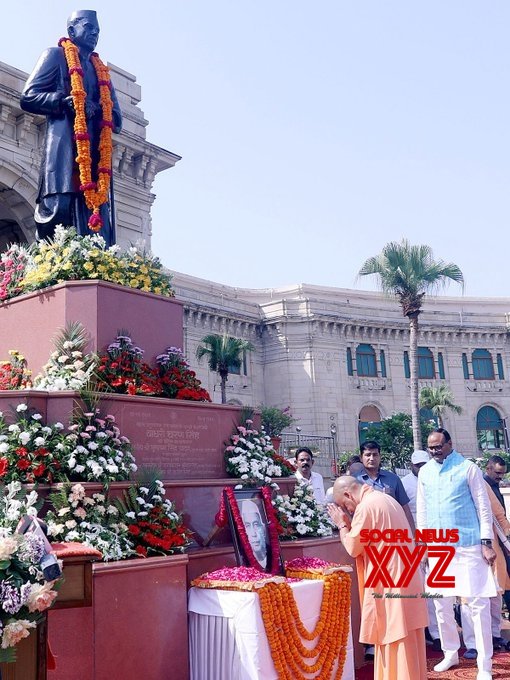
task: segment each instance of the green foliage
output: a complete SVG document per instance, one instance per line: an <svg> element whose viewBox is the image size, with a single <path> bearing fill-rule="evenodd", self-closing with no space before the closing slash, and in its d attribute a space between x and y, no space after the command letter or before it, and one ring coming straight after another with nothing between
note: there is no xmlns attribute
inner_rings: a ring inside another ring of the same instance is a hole
<svg viewBox="0 0 510 680"><path fill-rule="evenodd" d="M479 457L473 457L469 458L485 473L488 461L492 456L497 455L501 457L505 462L507 467L507 471L510 472L510 454L504 450L500 450L490 449L482 452ZM506 475L504 479L509 479Z"/></svg>
<svg viewBox="0 0 510 680"><path fill-rule="evenodd" d="M379 426L369 426L366 432L365 440L374 440L378 442L381 448L382 463L384 467L394 470L397 468L406 468L409 464L410 458L414 448L411 416L406 413L400 412L382 420ZM435 428L432 424L421 419L421 432L422 440L426 441L429 433Z"/></svg>
<svg viewBox="0 0 510 680"><path fill-rule="evenodd" d="M221 389L222 403L226 403L226 382L230 373L232 368L239 369L242 363L244 353L255 349L253 345L247 340L232 337L227 335L210 334L201 339L201 344L197 347L196 356L199 362L204 357L206 357L209 368L212 372L217 372L221 380Z"/></svg>
<svg viewBox="0 0 510 680"><path fill-rule="evenodd" d="M378 276L380 288L388 295L397 297L402 307L404 316L419 313L423 298L426 293L433 293L444 287L450 280L463 285L464 281L462 272L457 265L439 260L435 262L432 249L426 245L412 245L404 238L400 243L396 242L391 242L385 245L381 253L366 260L359 272L359 276L374 275Z"/></svg>
<svg viewBox="0 0 510 680"><path fill-rule="evenodd" d="M276 437L280 435L282 431L297 421L295 420L290 413L290 406L283 409L273 406L261 406L261 422L266 434L271 437Z"/></svg>
<svg viewBox="0 0 510 680"><path fill-rule="evenodd" d="M444 384L437 387L424 387L420 392L420 407L430 410L438 419L441 427L445 411L449 410L458 415L462 414L462 408L454 403L454 394L448 385Z"/></svg>

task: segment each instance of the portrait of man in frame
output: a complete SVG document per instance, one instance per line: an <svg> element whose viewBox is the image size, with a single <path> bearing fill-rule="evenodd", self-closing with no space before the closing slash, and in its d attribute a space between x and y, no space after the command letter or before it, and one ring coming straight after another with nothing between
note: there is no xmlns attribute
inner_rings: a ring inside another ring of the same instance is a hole
<svg viewBox="0 0 510 680"><path fill-rule="evenodd" d="M257 565L250 565L235 516L227 495L225 498L231 533L238 566L255 566L262 571L270 573L272 564L272 550L269 532L269 525L261 489L241 489L234 491L238 512L238 519L242 524L246 533L246 537L255 558ZM280 555L278 559L281 565Z"/></svg>

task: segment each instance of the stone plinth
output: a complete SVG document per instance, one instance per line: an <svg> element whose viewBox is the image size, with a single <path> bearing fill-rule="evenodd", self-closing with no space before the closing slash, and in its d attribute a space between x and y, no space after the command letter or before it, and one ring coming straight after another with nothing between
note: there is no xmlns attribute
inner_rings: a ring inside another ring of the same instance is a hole
<svg viewBox="0 0 510 680"><path fill-rule="evenodd" d="M186 680L188 676L188 660L186 570L188 559L186 555L159 557L93 564L93 606L80 609L49 611L49 642L58 662L56 670L48 672L48 680L110 680L117 678L124 680L166 680L170 677L176 680Z"/></svg>
<svg viewBox="0 0 510 680"><path fill-rule="evenodd" d="M16 349L24 355L34 376L38 374L54 349L52 341L60 329L70 322L80 321L90 336L86 352L103 351L116 337L120 330L126 330L130 333L134 343L145 350L144 359L150 363L169 346L183 347L183 304L171 298L162 297L102 281L71 281L19 297L0 305L0 359L7 359L9 350Z"/></svg>

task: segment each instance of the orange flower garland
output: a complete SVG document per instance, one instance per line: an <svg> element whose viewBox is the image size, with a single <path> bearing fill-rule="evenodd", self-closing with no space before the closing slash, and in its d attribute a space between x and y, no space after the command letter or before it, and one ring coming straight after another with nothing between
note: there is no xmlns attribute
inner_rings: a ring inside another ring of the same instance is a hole
<svg viewBox="0 0 510 680"><path fill-rule="evenodd" d="M266 633L273 661L279 680L306 680L304 673L319 673L314 680L330 680L335 660L339 660L334 680L340 680L345 662L349 624L350 600L350 577L343 570L325 575L305 573L306 578L322 578L324 582L324 590L319 619L315 628L312 632L307 631L301 620L292 591L288 583L268 583L259 590L260 605ZM301 638L310 641L317 640L315 648L309 649L303 645ZM315 660L312 664L307 663L306 659Z"/></svg>
<svg viewBox="0 0 510 680"><path fill-rule="evenodd" d="M100 124L101 128L99 146L100 153L97 171L97 182L92 181L92 162L90 144L90 137L88 133L85 109L86 93L83 82L83 72L80 61L78 49L70 39L63 38L58 42L64 51L71 81L71 94L75 111L74 129L77 152L76 161L79 169L80 189L84 194L86 205L93 212L87 224L92 231L98 232L103 225L100 215L100 207L108 201L111 176L112 158L112 152L113 104L111 94L111 84L108 67L102 62L97 53L92 53L91 60L97 74L103 118Z"/></svg>

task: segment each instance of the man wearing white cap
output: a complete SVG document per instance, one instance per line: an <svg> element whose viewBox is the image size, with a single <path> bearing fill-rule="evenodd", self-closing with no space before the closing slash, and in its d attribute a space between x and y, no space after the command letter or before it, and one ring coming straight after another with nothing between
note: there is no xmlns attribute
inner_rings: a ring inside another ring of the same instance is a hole
<svg viewBox="0 0 510 680"><path fill-rule="evenodd" d="M411 457L411 472L402 478L401 480L405 490L409 498L409 506L415 523L416 525L416 501L418 478L418 474L421 467L431 459L428 453L422 450L415 450Z"/></svg>
<svg viewBox="0 0 510 680"><path fill-rule="evenodd" d="M415 450L411 457L411 472L401 479L404 488L409 498L409 507L416 525L417 518L416 515L416 501L419 470L430 460L429 454L423 450ZM429 624L426 633L427 640L431 641L434 650L439 651L441 650L439 631L436 617L434 604L432 598L427 598L427 607L429 620Z"/></svg>

